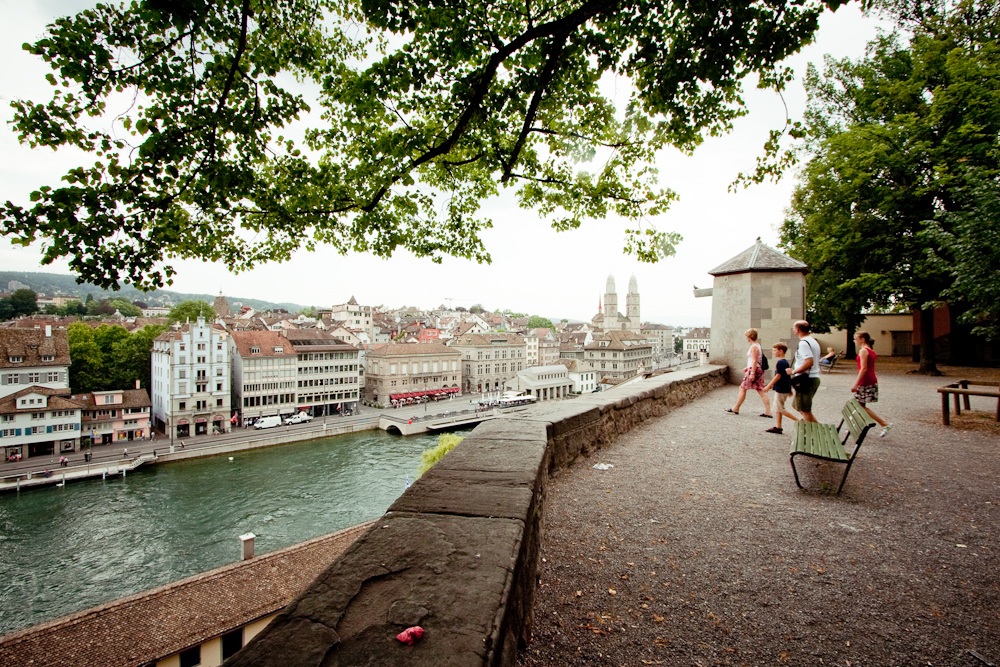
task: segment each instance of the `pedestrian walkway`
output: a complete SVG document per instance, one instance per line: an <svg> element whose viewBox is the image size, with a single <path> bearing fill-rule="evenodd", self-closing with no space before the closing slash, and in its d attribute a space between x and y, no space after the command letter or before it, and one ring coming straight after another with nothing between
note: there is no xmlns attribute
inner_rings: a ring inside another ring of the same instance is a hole
<svg viewBox="0 0 1000 667"><path fill-rule="evenodd" d="M1000 516L1000 438L990 423L995 404L983 399L965 425L941 426L938 385L980 373L977 369L947 369L947 378L906 375L906 367L883 362L880 368L881 399L873 409L896 425L887 437L866 439L841 495L797 490L789 463L789 436L763 433L774 422L749 409L737 417L725 414L738 388L725 387L630 432L594 456L557 475L548 485L533 641L518 657L523 667L557 665L981 665L969 650L1000 664L1000 579L996 571ZM856 373L845 363L823 380L814 405L819 421L836 423Z"/></svg>

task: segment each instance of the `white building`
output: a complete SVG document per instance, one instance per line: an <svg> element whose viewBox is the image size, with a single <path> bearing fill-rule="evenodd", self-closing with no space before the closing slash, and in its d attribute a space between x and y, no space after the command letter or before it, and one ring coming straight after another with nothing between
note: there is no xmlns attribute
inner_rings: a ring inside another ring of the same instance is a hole
<svg viewBox="0 0 1000 667"><path fill-rule="evenodd" d="M693 328L689 333L684 336L683 341L682 356L686 359L692 359L697 358L700 351L704 351L710 354L711 332L710 328Z"/></svg>
<svg viewBox="0 0 1000 667"><path fill-rule="evenodd" d="M69 388L68 375L70 360L67 331L63 329L53 330L51 325L45 325L45 329L0 328L0 397L10 395L28 386L38 386L50 389L63 390L67 393Z"/></svg>
<svg viewBox="0 0 1000 667"><path fill-rule="evenodd" d="M0 399L0 447L3 451L5 461L16 455L24 458L50 456L76 450L80 441L81 405L61 395L69 390L56 390L39 386L28 386Z"/></svg>
<svg viewBox="0 0 1000 667"><path fill-rule="evenodd" d="M674 331L672 327L659 324L646 323L642 325L641 333L651 342L654 342L653 353L654 360L670 358L674 350Z"/></svg>
<svg viewBox="0 0 1000 667"><path fill-rule="evenodd" d="M232 406L234 411L239 413L243 424L247 425L264 416L289 416L296 411L297 356L290 341L275 331L233 331L230 352L232 368Z"/></svg>
<svg viewBox="0 0 1000 667"><path fill-rule="evenodd" d="M214 327L200 316L195 324L187 324L158 336L154 341L151 353L152 384L151 395L154 426L165 433L180 438L209 433L209 427L227 433L230 429L230 379L230 334L223 329Z"/></svg>
<svg viewBox="0 0 1000 667"><path fill-rule="evenodd" d="M538 400L548 400L567 397L573 392L573 385L567 367L562 364L556 364L549 366L535 366L521 371L512 379L507 382L506 389L520 393L527 393L533 396Z"/></svg>
<svg viewBox="0 0 1000 667"><path fill-rule="evenodd" d="M568 376L572 383L572 390L574 393L581 394L595 391L597 387L597 372L584 361L579 359L563 357L559 359L558 363L567 367Z"/></svg>
<svg viewBox="0 0 1000 667"><path fill-rule="evenodd" d="M345 304L334 305L331 310L331 316L333 320L342 321L348 329L365 331L368 334L370 342L376 338L373 323L373 310L371 306L360 306L352 295L350 300Z"/></svg>

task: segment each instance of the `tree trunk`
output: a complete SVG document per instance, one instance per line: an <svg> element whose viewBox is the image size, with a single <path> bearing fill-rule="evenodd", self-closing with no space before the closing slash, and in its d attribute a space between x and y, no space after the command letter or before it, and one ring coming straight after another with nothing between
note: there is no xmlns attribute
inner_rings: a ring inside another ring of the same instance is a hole
<svg viewBox="0 0 1000 667"><path fill-rule="evenodd" d="M934 308L929 309L922 309L920 312L920 358L918 372L923 374L936 375L941 375L936 365L935 341L934 332Z"/></svg>
<svg viewBox="0 0 1000 667"><path fill-rule="evenodd" d="M845 351L845 358L850 359L856 359L856 351L854 337L857 327L852 321L849 321L847 325L847 341Z"/></svg>

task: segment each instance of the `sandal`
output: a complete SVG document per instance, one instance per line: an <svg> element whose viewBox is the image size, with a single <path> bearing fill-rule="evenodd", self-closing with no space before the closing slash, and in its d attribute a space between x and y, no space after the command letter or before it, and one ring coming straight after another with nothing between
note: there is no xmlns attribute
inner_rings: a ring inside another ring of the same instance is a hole
<svg viewBox="0 0 1000 667"><path fill-rule="evenodd" d="M758 416L766 418L773 418L773 415L768 414L764 413L762 413Z"/></svg>
<svg viewBox="0 0 1000 667"><path fill-rule="evenodd" d="M780 434L784 433L782 429L777 427L774 427L770 428L765 431L767 433Z"/></svg>
<svg viewBox="0 0 1000 667"><path fill-rule="evenodd" d="M726 409L725 412L736 415L740 414L739 413L738 411L735 411L731 409Z"/></svg>

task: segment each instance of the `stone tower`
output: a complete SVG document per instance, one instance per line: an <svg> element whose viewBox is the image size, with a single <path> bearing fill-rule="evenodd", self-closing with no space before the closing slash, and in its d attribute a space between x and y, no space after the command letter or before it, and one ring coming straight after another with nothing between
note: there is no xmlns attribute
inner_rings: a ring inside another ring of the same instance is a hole
<svg viewBox="0 0 1000 667"><path fill-rule="evenodd" d="M637 280L633 273L630 279L626 307L626 315L629 320L629 330L636 334L640 333L641 324L640 309L640 299L637 286Z"/></svg>
<svg viewBox="0 0 1000 667"><path fill-rule="evenodd" d="M619 310L618 309L618 300L614 277L609 274L606 285L606 292L604 298L604 331L615 330L619 328L618 319Z"/></svg>
<svg viewBox="0 0 1000 667"><path fill-rule="evenodd" d="M712 290L695 290L695 296L712 296L712 323L710 337L710 354L712 362L729 366L729 379L737 384L741 381L748 347L744 334L748 328L758 329L758 341L766 354L770 357L770 346L779 341L786 342L792 355L796 346L791 329L794 322L804 318L807 265L789 257L762 243L759 236L755 244L708 272L714 277Z"/></svg>

